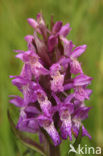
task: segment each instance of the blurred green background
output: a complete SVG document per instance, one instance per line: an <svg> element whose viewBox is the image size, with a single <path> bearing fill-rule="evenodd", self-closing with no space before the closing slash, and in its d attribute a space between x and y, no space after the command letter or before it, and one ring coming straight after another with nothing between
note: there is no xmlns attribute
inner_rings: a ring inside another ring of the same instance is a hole
<svg viewBox="0 0 103 156"><path fill-rule="evenodd" d="M103 0L0 0L0 61L0 156L22 156L21 149L25 147L19 143L16 138L11 131L7 116L7 110L9 101L8 96L10 94L16 94L17 90L13 87L9 78L9 75L15 75L19 74L21 67L21 62L14 57L13 49L26 49L26 44L24 40L24 36L33 32L32 28L28 24L26 20L29 16L35 18L38 12L42 11L48 25L50 20L50 15L53 14L55 20L61 20L65 23L68 22L71 24L72 30L68 38L73 40L74 44L78 45L83 44L87 44L88 46L86 53L81 56L80 61L82 61L83 67L86 74L94 78L90 87L94 90L90 100L86 102L88 106L92 106L93 107L89 114L89 117L84 123L89 132L92 136L92 141L85 137L82 141L82 145L86 144L94 147L99 146L103 148ZM62 143L61 150L62 156L66 156L66 154L69 148L68 144L69 140Z"/></svg>

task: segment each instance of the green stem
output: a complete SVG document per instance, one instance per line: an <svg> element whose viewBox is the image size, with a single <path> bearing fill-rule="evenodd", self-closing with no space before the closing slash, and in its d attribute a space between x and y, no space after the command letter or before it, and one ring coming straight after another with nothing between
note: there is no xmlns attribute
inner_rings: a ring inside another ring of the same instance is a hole
<svg viewBox="0 0 103 156"><path fill-rule="evenodd" d="M53 146L55 145L49 144L49 156L60 156L60 146L55 146L57 147Z"/></svg>

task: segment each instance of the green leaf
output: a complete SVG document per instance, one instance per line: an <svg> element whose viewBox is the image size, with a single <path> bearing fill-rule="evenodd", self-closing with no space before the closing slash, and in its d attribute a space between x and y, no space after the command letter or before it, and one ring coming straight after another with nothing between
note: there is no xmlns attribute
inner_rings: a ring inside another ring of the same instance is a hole
<svg viewBox="0 0 103 156"><path fill-rule="evenodd" d="M24 145L37 152L44 156L48 156L47 155L44 150L43 147L33 140L23 135L23 133L16 129L16 127L10 115L9 110L8 111L8 118L11 126L13 130L13 131L17 137Z"/></svg>

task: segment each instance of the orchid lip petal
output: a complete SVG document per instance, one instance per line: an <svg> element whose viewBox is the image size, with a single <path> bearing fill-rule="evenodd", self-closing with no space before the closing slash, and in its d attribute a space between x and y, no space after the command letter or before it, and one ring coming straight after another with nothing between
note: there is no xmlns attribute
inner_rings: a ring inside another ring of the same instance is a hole
<svg viewBox="0 0 103 156"><path fill-rule="evenodd" d="M38 118L40 126L43 127L50 136L52 139L55 146L58 146L56 145L60 144L61 141L60 140L59 134L58 133L51 118L44 115L40 115Z"/></svg>

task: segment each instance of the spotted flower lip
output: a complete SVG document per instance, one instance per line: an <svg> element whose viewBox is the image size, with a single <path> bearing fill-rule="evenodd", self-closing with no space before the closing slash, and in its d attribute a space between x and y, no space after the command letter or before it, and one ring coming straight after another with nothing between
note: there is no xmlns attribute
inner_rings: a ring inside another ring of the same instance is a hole
<svg viewBox="0 0 103 156"><path fill-rule="evenodd" d="M50 75L52 79L51 82L51 90L53 90L55 92L59 91L63 91L64 89L63 85L64 81L64 75L66 74L62 74L60 73L61 69L61 65L59 63L57 64L53 64L50 69Z"/></svg>
<svg viewBox="0 0 103 156"><path fill-rule="evenodd" d="M73 104L70 103L66 101L62 101L64 102L60 101L60 100L53 92L53 96L57 103L57 108L58 106L59 113L61 124L60 130L61 132L61 136L63 139L67 139L68 135L69 137L69 139L72 140L72 134L71 130L72 126L71 114L74 112L74 108Z"/></svg>
<svg viewBox="0 0 103 156"><path fill-rule="evenodd" d="M47 116L42 115L38 117L39 123L41 128L42 126L47 132L49 134L53 141L55 146L61 143L60 137L54 125L54 123L51 117L47 117Z"/></svg>
<svg viewBox="0 0 103 156"><path fill-rule="evenodd" d="M46 115L49 115L51 111L51 107L52 105L50 101L49 101L47 96L45 92L40 88L41 89L37 89L36 94L38 103L39 103L42 110Z"/></svg>
<svg viewBox="0 0 103 156"><path fill-rule="evenodd" d="M27 51L19 50L13 50L17 53L15 58L19 58L23 63L23 67L19 76L10 76L12 79L12 84L17 87L22 94L22 97L15 95L11 95L10 103L13 104L20 109L19 119L17 124L17 128L21 131L32 133L37 133L40 137L40 143L42 134L43 135L44 131L48 134L49 140L51 139L53 144L57 146L65 139L69 138L71 142L73 135L77 137L79 133L79 129L82 125L82 136L88 136L91 140L91 137L83 125L82 121L86 119L91 108L85 105L85 100L89 100L92 90L87 87L91 84L92 78L84 74L84 72L82 69L81 64L78 60L79 56L84 53L87 47L85 44L76 47L72 41L67 39L66 36L70 33L71 29L69 22L65 26L61 20L54 23L52 20L50 25L51 29L49 30L41 13L39 13L36 19L29 18L27 19L29 24L33 29L33 34L26 35L24 38L27 43ZM73 91L71 94L71 89Z"/></svg>

